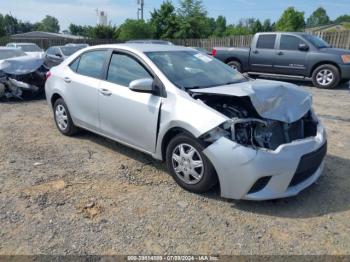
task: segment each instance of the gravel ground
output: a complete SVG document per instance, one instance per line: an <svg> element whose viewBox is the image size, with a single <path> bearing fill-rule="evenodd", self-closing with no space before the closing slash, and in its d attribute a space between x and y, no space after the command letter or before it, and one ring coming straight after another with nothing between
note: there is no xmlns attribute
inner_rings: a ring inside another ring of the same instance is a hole
<svg viewBox="0 0 350 262"><path fill-rule="evenodd" d="M205 195L192 194L179 188L166 171L165 165L144 154L88 132L70 138L60 135L54 124L50 111L44 100L0 103L0 254L94 254L98 255L123 254L317 254L350 254L350 101L349 90L345 87L335 90L323 90L307 87L314 95L314 106L328 130L329 147L324 174L317 183L294 198L262 202L232 201L221 199L216 189Z"/></svg>

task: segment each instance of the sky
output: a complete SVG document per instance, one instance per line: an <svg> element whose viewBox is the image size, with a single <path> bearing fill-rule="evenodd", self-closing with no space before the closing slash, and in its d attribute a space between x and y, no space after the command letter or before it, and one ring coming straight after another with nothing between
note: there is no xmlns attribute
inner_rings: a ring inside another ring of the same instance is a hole
<svg viewBox="0 0 350 262"><path fill-rule="evenodd" d="M112 25L118 25L128 18L137 19L137 0L0 0L0 13L4 14L9 13L23 21L37 22L43 19L46 14L54 16L58 19L62 30L67 29L70 23L85 25L95 25L97 20L95 11L97 8L107 12L108 18ZM284 9L290 6L294 6L300 11L304 11L306 18L317 8L320 6L324 7L332 20L340 15L345 14L350 14L350 0L203 0L204 5L210 17L216 17L219 15L224 15L229 23L237 23L240 18L246 18L250 17L257 18L261 20L268 19L275 21L279 18ZM155 8L159 8L163 0L145 0L145 19L150 17L149 13ZM175 6L178 6L179 0L172 0Z"/></svg>

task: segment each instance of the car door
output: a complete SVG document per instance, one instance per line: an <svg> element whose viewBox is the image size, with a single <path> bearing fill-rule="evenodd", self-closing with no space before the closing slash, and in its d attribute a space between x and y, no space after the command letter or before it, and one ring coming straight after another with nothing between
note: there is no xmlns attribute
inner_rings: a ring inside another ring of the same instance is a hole
<svg viewBox="0 0 350 262"><path fill-rule="evenodd" d="M142 93L133 91L129 89L129 84L135 80L147 78L154 78L152 74L141 60L135 56L129 53L119 52L114 52L111 57L106 76L106 80L101 82L99 98L100 128L104 134L112 138L149 153L154 152L156 140L158 119L161 101L161 97L148 93Z"/></svg>
<svg viewBox="0 0 350 262"><path fill-rule="evenodd" d="M299 37L294 35L285 34L281 34L279 42L279 48L274 55L274 66L278 72L282 74L299 75L305 75L307 69L306 60L308 49L300 50L300 45L307 46L306 42Z"/></svg>
<svg viewBox="0 0 350 262"><path fill-rule="evenodd" d="M79 125L95 131L99 131L98 95L101 80L103 73L103 69L107 60L108 54L108 50L94 50L92 51L88 51L84 53L70 64L70 67L65 71L62 77L66 86L65 91L65 99L74 121Z"/></svg>
<svg viewBox="0 0 350 262"><path fill-rule="evenodd" d="M258 72L269 73L273 73L273 62L275 51L276 44L277 34L261 34L256 41L256 43L252 46L250 54L250 59L251 71Z"/></svg>

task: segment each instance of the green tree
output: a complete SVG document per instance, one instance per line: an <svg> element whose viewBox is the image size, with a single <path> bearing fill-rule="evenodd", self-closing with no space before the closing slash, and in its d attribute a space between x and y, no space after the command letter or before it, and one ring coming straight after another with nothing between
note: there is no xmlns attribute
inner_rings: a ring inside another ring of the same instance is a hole
<svg viewBox="0 0 350 262"><path fill-rule="evenodd" d="M221 16L218 16L215 22L215 27L214 36L219 37L225 36L224 35L226 31L227 26L226 19L225 17L220 15Z"/></svg>
<svg viewBox="0 0 350 262"><path fill-rule="evenodd" d="M262 27L262 31L265 32L269 32L273 31L273 29L270 19L266 19L263 23Z"/></svg>
<svg viewBox="0 0 350 262"><path fill-rule="evenodd" d="M87 33L89 37L97 39L113 39L115 35L117 30L116 27L108 25L109 26L100 25L98 25L92 28L87 28Z"/></svg>
<svg viewBox="0 0 350 262"><path fill-rule="evenodd" d="M139 20L127 19L119 28L116 35L115 35L119 40L123 40L123 41L127 40L136 39L148 39L152 38L153 34L151 25L142 20Z"/></svg>
<svg viewBox="0 0 350 262"><path fill-rule="evenodd" d="M229 25L228 25L226 30L225 35L229 36L238 35L245 35L250 34L250 32L248 28L241 23L240 23L236 25L233 24Z"/></svg>
<svg viewBox="0 0 350 262"><path fill-rule="evenodd" d="M18 31L18 20L14 17L11 15L6 14L3 19L4 29L7 35L9 35L16 34Z"/></svg>
<svg viewBox="0 0 350 262"><path fill-rule="evenodd" d="M39 24L37 28L38 31L42 31L49 32L58 33L60 30L59 21L55 17L48 15L46 15L46 16Z"/></svg>
<svg viewBox="0 0 350 262"><path fill-rule="evenodd" d="M215 18L209 17L206 18L207 22L207 23L209 35L214 35L214 31L216 30L216 22Z"/></svg>
<svg viewBox="0 0 350 262"><path fill-rule="evenodd" d="M341 23L346 22L350 22L350 15L342 15L338 17L334 22L338 24Z"/></svg>
<svg viewBox="0 0 350 262"><path fill-rule="evenodd" d="M70 24L68 30L69 28L69 32L73 35L75 35L87 37L92 37L94 28L90 26L83 26L74 24Z"/></svg>
<svg viewBox="0 0 350 262"><path fill-rule="evenodd" d="M259 19L255 20L251 27L251 33L254 34L260 32L264 31L263 30L263 27Z"/></svg>
<svg viewBox="0 0 350 262"><path fill-rule="evenodd" d="M173 4L168 0L163 2L159 10L155 9L152 13L151 11L151 16L150 23L153 29L154 33L154 37L158 39L169 39L174 38L176 32L178 31L179 27L179 20L175 11L175 8Z"/></svg>
<svg viewBox="0 0 350 262"><path fill-rule="evenodd" d="M321 7L319 7L319 8L315 10L307 20L306 25L308 27L315 27L329 24L330 23L330 19L325 9Z"/></svg>
<svg viewBox="0 0 350 262"><path fill-rule="evenodd" d="M23 33L33 31L35 30L35 25L29 22L25 22L19 21L17 29L17 33Z"/></svg>
<svg viewBox="0 0 350 262"><path fill-rule="evenodd" d="M209 36L211 34L209 20L207 16L207 12L204 8L201 0L181 0L179 9L177 11L179 17L181 21L179 30L176 34L176 37L181 38L204 38Z"/></svg>
<svg viewBox="0 0 350 262"><path fill-rule="evenodd" d="M288 7L283 13L279 20L277 21L276 25L276 29L279 31L302 31L305 27L305 25L304 12L300 12L294 9L296 8L293 7Z"/></svg>
<svg viewBox="0 0 350 262"><path fill-rule="evenodd" d="M4 23L4 18L2 14L0 14L0 37L2 37L6 35L6 33Z"/></svg>

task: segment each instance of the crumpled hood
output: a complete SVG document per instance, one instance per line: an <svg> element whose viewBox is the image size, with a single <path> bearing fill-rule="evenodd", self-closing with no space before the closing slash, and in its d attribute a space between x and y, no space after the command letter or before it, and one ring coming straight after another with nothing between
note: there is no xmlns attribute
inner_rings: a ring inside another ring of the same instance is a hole
<svg viewBox="0 0 350 262"><path fill-rule="evenodd" d="M22 75L31 73L35 71L40 68L43 64L45 60L41 57L23 56L19 56L21 57L17 57L3 60L0 61L0 70L7 74L14 75Z"/></svg>
<svg viewBox="0 0 350 262"><path fill-rule="evenodd" d="M311 109L312 103L312 96L308 92L293 84L278 81L260 80L255 80L229 85L209 88L197 89L190 89L194 93L212 94L241 97L249 96L253 105L260 116L267 119L276 120L289 123L295 122L301 118Z"/></svg>

